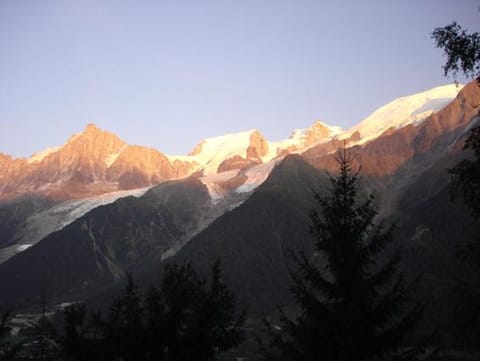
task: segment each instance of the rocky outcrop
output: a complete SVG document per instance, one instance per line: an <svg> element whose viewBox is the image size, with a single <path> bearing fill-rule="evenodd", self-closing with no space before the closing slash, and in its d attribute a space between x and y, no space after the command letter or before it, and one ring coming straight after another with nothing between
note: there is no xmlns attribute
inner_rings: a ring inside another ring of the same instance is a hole
<svg viewBox="0 0 480 361"><path fill-rule="evenodd" d="M222 161L219 165L217 169L217 173L223 172L236 169L246 169L251 167L262 163L261 158L267 155L269 150L269 146L267 140L257 129L250 134L248 146L246 150L246 157L241 156L240 154L236 154Z"/></svg>
<svg viewBox="0 0 480 361"><path fill-rule="evenodd" d="M17 165L22 160L14 160L11 156L0 153L0 188L1 190L2 186L6 180L15 169Z"/></svg>
<svg viewBox="0 0 480 361"><path fill-rule="evenodd" d="M268 142L261 133L256 129L250 136L250 143L247 149L247 159L261 158L267 154L269 149L268 146Z"/></svg>
<svg viewBox="0 0 480 361"><path fill-rule="evenodd" d="M325 124L320 121L317 121L309 128L306 131L303 138L303 147L308 147L322 140L328 140L331 135L331 131Z"/></svg>
<svg viewBox="0 0 480 361"><path fill-rule="evenodd" d="M258 164L261 164L261 161L256 157L252 158L248 158L246 159L238 155L236 155L232 157L223 161L219 166L217 172L218 173L226 172L227 171L237 169L243 169L251 167Z"/></svg>
<svg viewBox="0 0 480 361"><path fill-rule="evenodd" d="M203 143L204 145L205 141L203 141L196 145L192 151L188 153L188 156L193 156L197 155L201 153L203 148Z"/></svg>

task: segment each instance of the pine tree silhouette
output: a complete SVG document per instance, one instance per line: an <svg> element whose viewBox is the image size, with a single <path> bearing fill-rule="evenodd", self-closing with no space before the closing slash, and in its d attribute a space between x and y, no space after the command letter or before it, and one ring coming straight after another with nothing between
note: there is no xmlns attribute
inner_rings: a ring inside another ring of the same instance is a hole
<svg viewBox="0 0 480 361"><path fill-rule="evenodd" d="M113 301L105 318L97 313L88 326L85 321L85 307L81 305L73 305L65 310L65 333L63 344L65 353L71 360L132 361L152 360L181 361L215 361L218 353L231 349L243 341L243 315L236 316L235 297L221 279L220 265L218 261L212 268L212 278L208 281L198 276L189 264L181 265L172 264L165 266L163 278L159 288L151 287L145 296L141 295L131 276L127 275L127 284Z"/></svg>
<svg viewBox="0 0 480 361"><path fill-rule="evenodd" d="M381 360L414 360L422 350L418 347L406 347L405 338L412 330L422 314L422 307L417 305L405 312L404 307L417 281L407 284L397 270L401 255L398 251L389 257L381 257L387 245L391 244L394 226L386 227L381 223L376 222L377 214L374 204L374 196L370 195L363 203L359 199L359 173L353 170L354 156L344 149L337 154L339 175L330 178L332 190L325 198L318 193L313 194L319 209L311 210L311 231L315 238L315 247L318 257L310 259L304 254L297 254L295 258L297 267L293 273L294 285L292 289L295 300L300 309L297 319L293 321L282 313L280 332L274 334L273 344L279 352L270 356L284 360L312 360L357 361L376 359Z"/></svg>

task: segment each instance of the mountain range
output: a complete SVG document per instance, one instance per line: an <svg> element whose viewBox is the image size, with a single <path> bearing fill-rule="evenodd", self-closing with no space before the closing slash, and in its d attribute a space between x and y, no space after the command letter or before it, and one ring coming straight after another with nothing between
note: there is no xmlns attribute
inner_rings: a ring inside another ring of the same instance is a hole
<svg viewBox="0 0 480 361"><path fill-rule="evenodd" d="M170 156L151 148L129 145L113 134L89 124L84 131L71 137L64 145L43 151L27 159L16 159L0 153L0 280L3 286L0 292L0 302L8 302L18 307L32 305L42 293L57 303L91 297L119 282L125 271L133 272L144 284L154 280L165 262L190 262L202 272L207 272L211 264L220 258L228 281L243 303L256 313L268 310L278 304L289 304L289 270L291 266L291 251L301 249L310 254L312 241L308 231L308 214L312 204L312 189L328 192L328 173L336 170L335 151L344 146L356 155L365 191L375 191L380 215L389 220L400 220L397 234L398 244L407 253L406 268L411 272L420 271L428 275L425 292L442 290L466 271L454 256L457 238L469 239L479 230L461 204L449 202L447 169L465 156L462 146L469 129L479 122L480 89L475 82L464 86L448 85L397 99L380 108L352 128L345 130L317 121L310 128L294 130L289 138L278 142L269 141L257 130L204 139L186 156Z"/></svg>

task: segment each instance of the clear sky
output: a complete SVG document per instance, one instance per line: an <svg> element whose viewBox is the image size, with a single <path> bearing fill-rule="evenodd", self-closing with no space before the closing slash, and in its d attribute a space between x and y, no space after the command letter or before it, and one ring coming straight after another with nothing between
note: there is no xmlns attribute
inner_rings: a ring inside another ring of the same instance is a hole
<svg viewBox="0 0 480 361"><path fill-rule="evenodd" d="M378 107L397 97L411 94L451 82L442 75L442 51L435 48L430 35L433 29L455 20L471 31L480 31L480 0L324 0L171 0L80 0L0 0L0 152L18 156L28 156L47 147L60 145L91 122L116 134L129 143L150 146L168 154L187 154L201 138L257 128L270 140L285 139L294 128L306 128L318 119L347 128L361 120Z"/></svg>

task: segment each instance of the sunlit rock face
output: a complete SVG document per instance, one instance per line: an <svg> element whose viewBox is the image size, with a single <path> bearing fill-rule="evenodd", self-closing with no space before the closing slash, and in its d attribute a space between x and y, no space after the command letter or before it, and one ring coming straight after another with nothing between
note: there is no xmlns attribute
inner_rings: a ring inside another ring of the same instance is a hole
<svg viewBox="0 0 480 361"><path fill-rule="evenodd" d="M231 158L225 160L219 165L217 173L220 173L235 169L242 169L256 165L261 163L261 161L257 158L249 158L245 159L238 155L236 155Z"/></svg>
<svg viewBox="0 0 480 361"><path fill-rule="evenodd" d="M190 171L189 167L178 161L172 164L167 157L158 151L150 148L138 146L131 146L112 133L100 129L90 123L84 131L71 137L63 146L45 151L35 155L28 159L13 160L6 156L0 157L0 167L4 170L1 175L2 185L0 189L0 199L12 198L28 193L42 194L60 200L81 198L123 189L133 189L156 184L167 179L183 177Z"/></svg>
<svg viewBox="0 0 480 361"><path fill-rule="evenodd" d="M460 86L450 85L435 88L425 92L397 99L378 109L364 120L338 137L336 147L346 146L351 148L357 155L358 163L362 169L362 174L372 176L392 176L409 162L416 162L421 154L429 153L421 158L422 162L433 162L442 152L446 152L471 125L475 120L480 100L480 89L477 83L473 82L464 87ZM336 162L332 154L333 143L325 143L316 145L307 150L303 155L314 167L332 170L336 170Z"/></svg>
<svg viewBox="0 0 480 361"><path fill-rule="evenodd" d="M311 127L306 130L303 139L303 146L308 147L320 141L326 140L330 138L335 134L335 130L334 130L322 122L317 120Z"/></svg>
<svg viewBox="0 0 480 361"><path fill-rule="evenodd" d="M247 159L252 159L256 158L259 159L267 155L269 149L268 142L262 134L256 129L250 136L250 143L247 149L247 153L246 155Z"/></svg>
<svg viewBox="0 0 480 361"><path fill-rule="evenodd" d="M155 149L130 145L115 135L90 124L80 133L73 136L62 146L49 148L26 159L12 159L9 155L0 154L0 199L12 199L27 194L35 194L59 200L78 199L120 190L134 189L153 185L169 180L193 176L208 176L231 170L241 170L282 158L291 153L304 154L310 163L318 167L328 167L329 161L322 159L342 145L357 146L364 150L364 169L368 172L390 174L417 152L426 152L441 135L462 126L476 111L478 89L471 85L466 86L456 100L440 112L456 95L461 88L454 85L447 85L410 96L399 98L381 107L351 129L345 130L316 120L310 128L296 130L286 139L279 141L269 141L257 129L203 139L187 156L168 156Z"/></svg>
<svg viewBox="0 0 480 361"><path fill-rule="evenodd" d="M159 183L165 180L175 178L177 174L174 166L165 155L154 149L138 146L133 146L129 145L121 152L112 164L107 171L107 180L114 182L119 182L119 187L123 189L130 189Z"/></svg>

